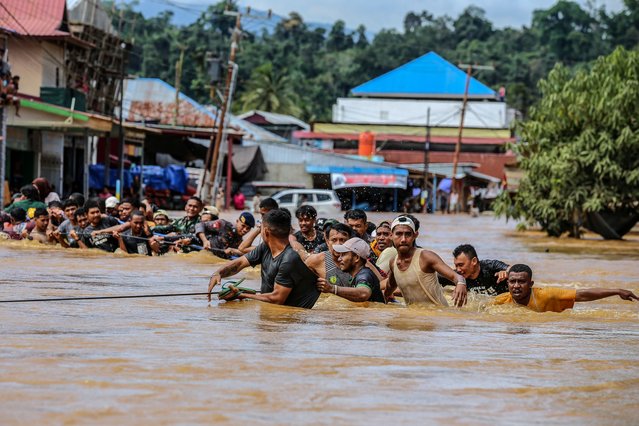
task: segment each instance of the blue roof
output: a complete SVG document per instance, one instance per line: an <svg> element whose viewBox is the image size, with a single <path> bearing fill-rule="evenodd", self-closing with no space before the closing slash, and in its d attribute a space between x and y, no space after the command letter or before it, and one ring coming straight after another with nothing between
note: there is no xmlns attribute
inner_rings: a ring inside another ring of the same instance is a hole
<svg viewBox="0 0 639 426"><path fill-rule="evenodd" d="M466 73L434 52L430 52L391 71L352 89L352 94L358 96L407 98L416 97L427 98L431 97L442 98L456 98L463 97L465 88ZM495 91L471 77L469 88L469 97L478 98L495 98Z"/></svg>

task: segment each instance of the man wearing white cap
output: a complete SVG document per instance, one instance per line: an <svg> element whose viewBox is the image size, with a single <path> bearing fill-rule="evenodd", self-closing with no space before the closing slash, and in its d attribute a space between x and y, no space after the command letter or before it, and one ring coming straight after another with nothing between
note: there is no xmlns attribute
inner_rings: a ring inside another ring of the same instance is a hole
<svg viewBox="0 0 639 426"><path fill-rule="evenodd" d="M348 300L355 302L363 302L367 301L385 303L384 296L380 288L379 280L373 271L365 265L370 254L370 245L360 238L355 237L348 240L342 245L334 245L333 250L339 253L338 262L339 268L346 273L350 274L351 278L349 288L328 283L326 279L322 278L318 278L317 285L319 290L325 293L333 293Z"/></svg>
<svg viewBox="0 0 639 426"><path fill-rule="evenodd" d="M467 292L465 279L454 271L434 252L416 247L414 243L417 237L415 224L409 217L399 216L391 223L391 228L393 244L397 251L397 255L390 260L390 269L385 294L387 298L391 296L396 288L400 289L407 305L414 304L432 304L442 306L448 306L441 287L438 282L437 273L446 278L456 283L453 299L455 305L459 307L465 305Z"/></svg>

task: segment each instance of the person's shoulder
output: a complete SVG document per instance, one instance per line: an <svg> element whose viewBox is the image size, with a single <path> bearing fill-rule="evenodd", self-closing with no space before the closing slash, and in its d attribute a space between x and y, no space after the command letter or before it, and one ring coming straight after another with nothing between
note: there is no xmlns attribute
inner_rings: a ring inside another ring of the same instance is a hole
<svg viewBox="0 0 639 426"><path fill-rule="evenodd" d="M504 262L499 260L493 259L483 259L479 261L481 269L486 269L493 270L496 272L507 269L507 264Z"/></svg>
<svg viewBox="0 0 639 426"><path fill-rule="evenodd" d="M498 304L496 305L508 303L512 301L512 298L509 292L508 292L497 295L493 300L493 304Z"/></svg>
<svg viewBox="0 0 639 426"><path fill-rule="evenodd" d="M365 280L370 282L373 281L378 281L377 277L373 271L369 268L369 267L365 266L356 274L355 278L358 280Z"/></svg>

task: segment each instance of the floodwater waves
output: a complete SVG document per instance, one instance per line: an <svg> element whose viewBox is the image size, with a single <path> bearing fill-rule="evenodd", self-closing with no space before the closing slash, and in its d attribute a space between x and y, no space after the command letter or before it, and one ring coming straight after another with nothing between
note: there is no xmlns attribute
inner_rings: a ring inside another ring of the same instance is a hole
<svg viewBox="0 0 639 426"><path fill-rule="evenodd" d="M512 306L489 306L489 298L474 295L466 308L407 308L399 305L353 304L331 295L323 295L312 311L252 302L206 302L206 297L191 297L12 304L0 305L2 348L0 352L0 414L3 424L270 424L478 424L546 422L556 424L636 424L636 405L639 392L639 305L616 298L576 304L575 309L561 313L536 313ZM223 262L207 253L150 257L44 247L30 242L0 242L0 299L119 295L206 291L209 276ZM514 224L488 217L422 215L420 245L435 251L451 264L451 250L460 243L472 243L481 257L527 263L533 267L535 284L568 287L609 287L639 290L639 236L630 233L627 241L549 239L535 232L514 233ZM259 270L248 269L240 275L250 287L259 288ZM391 216L380 214L372 218L376 223Z"/></svg>

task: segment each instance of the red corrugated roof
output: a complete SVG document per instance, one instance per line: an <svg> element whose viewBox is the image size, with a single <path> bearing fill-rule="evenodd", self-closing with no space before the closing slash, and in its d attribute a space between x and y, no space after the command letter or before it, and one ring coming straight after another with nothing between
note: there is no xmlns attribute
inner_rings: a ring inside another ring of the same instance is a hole
<svg viewBox="0 0 639 426"><path fill-rule="evenodd" d="M359 138L359 134L351 133L332 133L305 131L300 130L293 132L293 137L299 139L315 139L340 140L357 141ZM468 137L464 136L462 140L464 144L479 145L500 145L516 140L513 138L494 138ZM417 142L425 142L425 136L419 136L392 134L375 134L376 141L394 141ZM458 137L436 136L431 136L431 143L455 144Z"/></svg>
<svg viewBox="0 0 639 426"><path fill-rule="evenodd" d="M26 36L50 37L67 36L70 34L62 29L61 30L66 11L66 0L0 0L0 29Z"/></svg>

